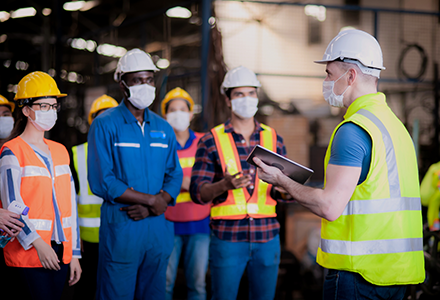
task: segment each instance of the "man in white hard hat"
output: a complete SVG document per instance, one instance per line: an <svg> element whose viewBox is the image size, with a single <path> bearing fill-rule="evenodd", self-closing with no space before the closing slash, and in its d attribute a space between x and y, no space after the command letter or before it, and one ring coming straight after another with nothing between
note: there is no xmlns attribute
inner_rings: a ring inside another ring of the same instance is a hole
<svg viewBox="0 0 440 300"><path fill-rule="evenodd" d="M236 299L241 278L246 269L249 281L249 299L273 299L275 294L280 256L279 224L276 218L276 199L279 194L269 185L259 180L256 167L246 162L247 157L257 144L283 155L287 155L282 139L272 128L256 121L254 116L258 109L257 88L262 86L252 71L241 66L227 72L221 87L227 106L231 108L231 118L224 123L214 128L202 138L199 143L193 168L190 189L190 193L193 201L200 204L211 205L211 238L209 263L211 274L212 299Z"/></svg>
<svg viewBox="0 0 440 300"><path fill-rule="evenodd" d="M358 30L341 31L329 44L322 60L316 62L326 65L327 76L323 84L324 99L332 106L348 108L343 120L333 132L325 158L325 185L323 189L316 189L298 184L287 177L280 170L266 165L257 158L253 159L259 166L258 171L262 180L283 188L301 204L322 218L321 241L317 255L317 262L329 270L324 285L324 299L353 299L353 297L365 299L403 299L407 285L422 283L425 277L422 235L422 220L417 162L413 143L405 127L386 104L385 95L377 91L377 83L380 73L383 69L381 48L376 39L368 33Z"/></svg>
<svg viewBox="0 0 440 300"><path fill-rule="evenodd" d="M166 271L168 260L173 248L173 224L165 219L164 214L168 205L173 205L180 190L183 175L177 155L175 134L169 123L148 109L155 97L154 74L157 69L148 54L138 48L129 51L119 60L114 78L119 84L124 97L120 105L104 112L94 119L88 135L88 177L91 191L104 200L101 209L101 220L99 236L99 255L96 299L165 299Z"/></svg>

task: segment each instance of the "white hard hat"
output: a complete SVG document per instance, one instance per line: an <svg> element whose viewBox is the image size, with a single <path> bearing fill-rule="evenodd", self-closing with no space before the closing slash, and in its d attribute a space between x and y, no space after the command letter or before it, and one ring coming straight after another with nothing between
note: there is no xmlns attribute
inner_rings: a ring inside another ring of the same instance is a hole
<svg viewBox="0 0 440 300"><path fill-rule="evenodd" d="M375 38L366 32L359 30L346 30L340 32L329 44L323 56L322 60L315 61L315 63L325 63L337 60L338 59L350 63L354 63L358 65L363 73L377 77L379 77L380 71L386 69L383 65L383 59L381 47Z"/></svg>
<svg viewBox="0 0 440 300"><path fill-rule="evenodd" d="M140 49L136 48L129 51L127 51L125 55L121 57L118 62L116 70L114 74L114 79L117 83L121 80L121 76L126 73L142 71L160 71L155 65L152 60L150 55Z"/></svg>
<svg viewBox="0 0 440 300"><path fill-rule="evenodd" d="M241 87L261 87L261 83L258 80L254 72L247 68L243 66L239 66L231 70L226 73L225 77L220 89L221 93L224 94L226 90L230 88Z"/></svg>

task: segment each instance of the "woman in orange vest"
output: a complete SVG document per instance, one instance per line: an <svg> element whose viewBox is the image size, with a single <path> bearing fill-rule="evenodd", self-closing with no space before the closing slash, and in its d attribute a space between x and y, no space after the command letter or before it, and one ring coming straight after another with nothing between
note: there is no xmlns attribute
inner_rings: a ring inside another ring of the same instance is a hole
<svg viewBox="0 0 440 300"><path fill-rule="evenodd" d="M15 282L19 284L19 289L10 289L20 293L22 298L43 299L60 299L70 268L69 285L75 284L80 279L81 269L79 263L80 251L74 183L70 172L68 152L63 145L44 138L44 133L52 128L55 124L60 106L56 99L67 95L61 94L54 80L45 72L33 72L24 77L19 83L15 100L21 109L16 123L9 139L1 148L0 161L1 198L3 208L15 200L29 207L28 215L20 217L25 226L13 242L8 243L4 249L5 260Z"/></svg>
<svg viewBox="0 0 440 300"><path fill-rule="evenodd" d="M167 93L161 104L162 114L167 120L173 128L178 142L177 151L180 163L184 174L181 191L176 200L176 205L173 207L168 207L164 216L169 220L174 222L175 235L174 240L174 248L169 260L166 276L166 299L171 300L173 295L173 289L181 254L183 254L183 262L188 294L187 299L200 300L206 299L206 285L205 281L208 264L210 236L209 221L210 207L199 205L193 203L189 194L189 189L192 166L194 164L198 141L204 135L193 131L189 127L193 114L194 103L192 97L184 90L178 87Z"/></svg>

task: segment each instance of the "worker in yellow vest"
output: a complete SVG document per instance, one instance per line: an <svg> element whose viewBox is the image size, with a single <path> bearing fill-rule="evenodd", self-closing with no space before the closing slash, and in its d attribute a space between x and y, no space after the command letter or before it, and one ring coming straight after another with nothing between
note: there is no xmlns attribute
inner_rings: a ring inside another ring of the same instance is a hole
<svg viewBox="0 0 440 300"><path fill-rule="evenodd" d="M427 214L428 226L431 231L436 231L440 230L440 223L439 219L440 215L440 161L430 166L421 183L420 189L421 191L421 201L422 205L428 207Z"/></svg>
<svg viewBox="0 0 440 300"><path fill-rule="evenodd" d="M95 295L97 274L100 218L100 211L103 200L99 197L94 195L90 190L87 177L87 142L82 144L72 147L73 160L74 168L76 172L78 183L78 214L79 220L80 236L82 243L82 258L80 262L83 270L83 275L82 279L75 288L75 299L94 299ZM92 104L88 117L88 122L90 126L94 119L100 114L109 108L116 107L118 104L116 100L109 96L104 94L95 100Z"/></svg>
<svg viewBox="0 0 440 300"><path fill-rule="evenodd" d="M376 39L368 33L358 30L347 30L339 33L329 44L322 59L316 63L326 64L327 76L323 84L323 96L331 106L348 108L343 120L332 134L325 158L325 180L323 189L316 189L298 184L286 176L278 169L266 165L257 158L253 159L259 166L259 173L262 180L284 188L294 199L322 218L321 240L317 255L317 263L329 270L324 283L324 299L353 299L353 297L367 299L403 299L408 284L417 284L423 282L425 277L423 247L422 223L418 169L414 146L408 131L387 105L384 94L377 92L377 84L380 73L384 68L381 48Z"/></svg>
<svg viewBox="0 0 440 300"><path fill-rule="evenodd" d="M197 205L191 201L189 191L191 171L194 163L198 142L203 134L191 130L189 126L193 116L194 101L186 91L178 87L167 93L161 104L161 110L162 114L173 128L176 135L177 145L177 152L184 176L182 183L181 191L176 200L176 205L167 208L165 215L167 220L174 222L174 247L169 260L166 275L167 284L166 289L167 294L166 299L173 300L173 290L180 258L182 256L187 289L187 299L206 299L206 284L205 279L208 266L208 261L210 234L209 221L210 207Z"/></svg>
<svg viewBox="0 0 440 300"><path fill-rule="evenodd" d="M231 118L224 123L214 128L200 139L191 176L190 194L193 201L199 204L211 205L211 238L209 260L211 276L212 299L236 299L241 278L246 269L249 281L249 299L273 299L275 294L280 256L279 224L276 218L276 195L280 196L271 186L261 181L255 167L246 162L247 157L257 144L283 155L287 155L282 139L272 128L256 121L254 117L258 109L257 88L262 86L253 72L242 65L227 72L221 87L221 92L225 97L226 105L231 108Z"/></svg>

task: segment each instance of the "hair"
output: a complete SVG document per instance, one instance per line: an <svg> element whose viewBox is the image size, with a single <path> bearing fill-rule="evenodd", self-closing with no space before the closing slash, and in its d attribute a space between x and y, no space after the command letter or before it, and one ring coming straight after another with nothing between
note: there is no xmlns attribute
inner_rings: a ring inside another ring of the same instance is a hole
<svg viewBox="0 0 440 300"><path fill-rule="evenodd" d="M226 96L226 97L230 99L231 97L231 93L233 89L234 88L229 88L224 91Z"/></svg>
<svg viewBox="0 0 440 300"><path fill-rule="evenodd" d="M23 133L26 127L28 121L27 117L23 114L23 109L25 106L22 107L17 109L16 112L14 127L9 136L6 140L7 141L11 140L17 137Z"/></svg>
<svg viewBox="0 0 440 300"><path fill-rule="evenodd" d="M361 70L356 64L352 63L344 62L340 60L337 60L338 64L342 70L347 71L350 69L354 69L356 70L361 81L365 82L364 83L377 85L378 81L378 78L374 76L370 75L364 74Z"/></svg>
<svg viewBox="0 0 440 300"><path fill-rule="evenodd" d="M172 99L166 103L165 108L165 113L169 112L168 111L169 106L171 102L177 99L185 101L188 107L189 111L191 111L191 107L190 103L186 100L181 98L176 98Z"/></svg>

